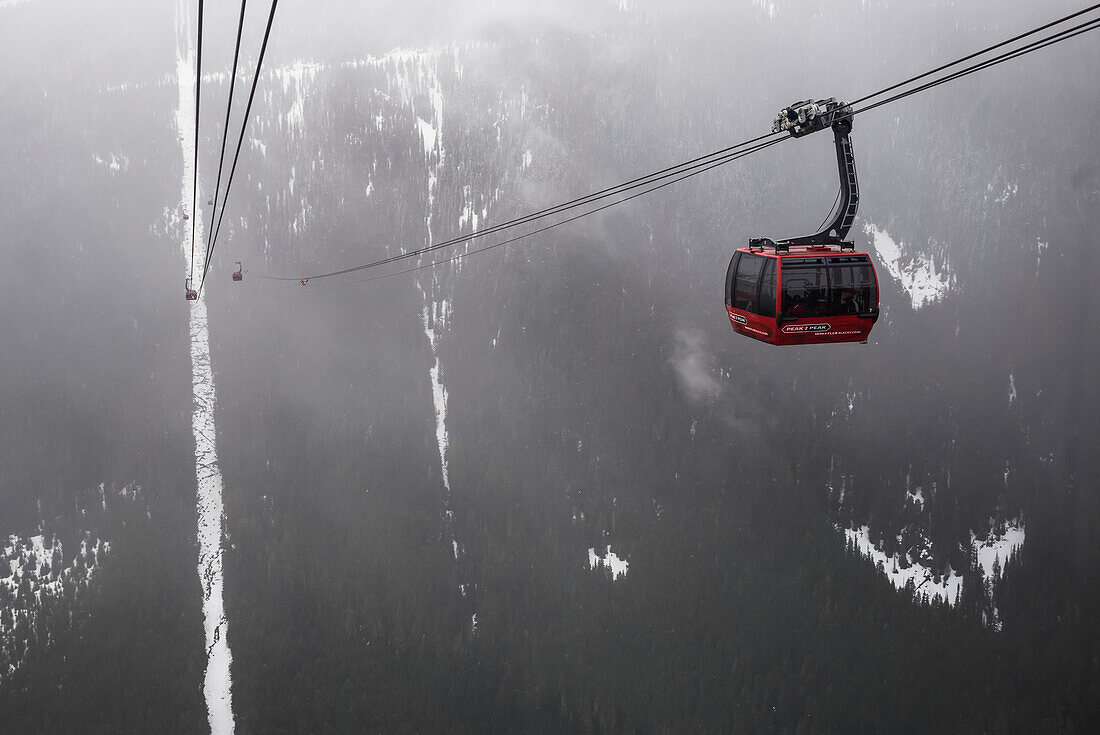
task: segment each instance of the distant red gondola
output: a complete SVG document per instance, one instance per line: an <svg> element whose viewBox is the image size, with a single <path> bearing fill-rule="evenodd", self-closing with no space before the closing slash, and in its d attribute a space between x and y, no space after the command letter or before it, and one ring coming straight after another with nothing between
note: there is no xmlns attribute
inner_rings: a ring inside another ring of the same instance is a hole
<svg viewBox="0 0 1100 735"><path fill-rule="evenodd" d="M779 346L866 341L879 315L877 277L869 254L855 251L853 242L844 241L856 214L859 195L850 137L852 114L850 106L830 99L796 103L780 112L772 132L789 131L795 138L828 127L833 128L841 185L841 203L836 215L825 229L813 235L777 241L766 238L751 238L748 248L737 249L730 263L725 281L725 304L732 328L738 333Z"/></svg>
<svg viewBox="0 0 1100 735"><path fill-rule="evenodd" d="M185 279L185 296L187 301L196 301L198 297L197 291L192 288L192 279L189 277Z"/></svg>
<svg viewBox="0 0 1100 735"><path fill-rule="evenodd" d="M232 273L232 281L239 282L243 280L243 270L240 261L237 261L237 270Z"/></svg>

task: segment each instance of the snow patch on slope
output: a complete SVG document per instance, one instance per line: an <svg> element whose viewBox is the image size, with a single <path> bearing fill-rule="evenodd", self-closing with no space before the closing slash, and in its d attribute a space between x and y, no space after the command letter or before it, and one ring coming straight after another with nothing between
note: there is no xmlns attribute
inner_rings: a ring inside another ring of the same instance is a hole
<svg viewBox="0 0 1100 735"><path fill-rule="evenodd" d="M914 309L919 309L945 297L954 283L954 277L945 266L942 272L928 254L919 252L911 257L903 256L903 243L896 242L886 230L877 228L871 223L865 223L864 231L872 240L874 249L880 261L890 275L910 297Z"/></svg>
<svg viewBox="0 0 1100 735"><path fill-rule="evenodd" d="M1005 205L1011 198L1015 197L1018 192L1018 182L1005 182L1001 194L994 199L998 204ZM988 185L989 192L993 192L993 185L992 183Z"/></svg>
<svg viewBox="0 0 1100 735"><path fill-rule="evenodd" d="M918 562L914 561L908 553L903 556L899 554L888 556L871 541L868 526L863 526L857 529L845 529L846 538L857 550L859 554L880 568L896 589L905 589L911 582L914 594L929 601L937 599L951 605L956 602L961 592L963 581L963 577L952 570L945 576L940 576Z"/></svg>
<svg viewBox="0 0 1100 735"><path fill-rule="evenodd" d="M979 540L972 532L971 537L971 546L977 558L978 566L983 578L983 591L989 603L988 613L985 617L985 623L999 632L1003 625L996 605L995 594L997 584L1003 576L1005 568L1024 544L1026 536L1024 526L1017 520L1013 520L999 532L991 531L986 540Z"/></svg>
<svg viewBox="0 0 1100 735"><path fill-rule="evenodd" d="M915 489L906 491L906 501L915 505L919 505L921 510L923 511L925 504L925 502L922 488L918 486Z"/></svg>
<svg viewBox="0 0 1100 735"><path fill-rule="evenodd" d="M609 570L613 579L618 579L625 576L629 570L629 562L621 558L613 552L609 544L601 551L597 551L596 547L589 548L588 553L590 570L599 570L605 568Z"/></svg>
<svg viewBox="0 0 1100 735"><path fill-rule="evenodd" d="M869 529L866 525L856 529L844 529L845 537L861 556L879 568L895 588L904 589L911 583L914 596L923 601L939 600L953 606L959 599L963 585L963 576L950 568L947 575L941 577L909 553L888 555L871 540ZM985 618L986 624L1001 631L1002 625L995 603L995 589L1007 566L1025 542L1025 529L1018 520L1013 520L998 530L992 522L990 531L984 540L971 533L971 550L976 561L977 571L982 577L982 591L989 604ZM920 503L923 511L924 499L919 489L914 493L907 493L907 500Z"/></svg>
<svg viewBox="0 0 1100 735"><path fill-rule="evenodd" d="M40 533L30 536L10 535L0 542L0 684L25 664L31 643L48 644L57 631L52 630L47 617L54 606L66 600L70 605L83 594L98 574L103 560L109 552L110 544L87 532L66 564L63 543L57 536ZM71 609L67 623L72 624Z"/></svg>
<svg viewBox="0 0 1100 735"><path fill-rule="evenodd" d="M93 158L96 163L106 169L113 174L129 168L130 164L130 159L126 156L117 156L111 152L108 159L97 154L93 154Z"/></svg>
<svg viewBox="0 0 1100 735"><path fill-rule="evenodd" d="M1002 533L991 533L987 539L983 541L978 539L972 534L972 544L976 552L979 566L985 578L991 580L999 579L1003 575L1005 566L1015 555L1025 542L1026 535L1024 527L1017 521L1012 521Z"/></svg>

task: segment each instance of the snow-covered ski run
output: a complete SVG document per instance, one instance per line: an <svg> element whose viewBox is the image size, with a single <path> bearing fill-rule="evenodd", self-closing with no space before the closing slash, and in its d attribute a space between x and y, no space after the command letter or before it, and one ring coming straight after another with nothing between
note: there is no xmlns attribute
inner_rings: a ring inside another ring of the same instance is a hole
<svg viewBox="0 0 1100 735"><path fill-rule="evenodd" d="M201 585L207 659L204 683L204 692L211 733L221 735L234 732L231 690L231 656L227 636L227 624L224 610L222 553L223 523L222 483L215 444L215 389L211 364L206 304L202 298L190 303L190 346L192 365L193 397L192 429L195 441L199 556L198 574ZM177 75L179 98L176 122L184 162L181 186L181 202L190 207L195 167L194 153L195 79L194 52L188 2L181 2L177 7L177 35L186 51L177 51ZM203 222L200 209L190 214L195 217L195 240L194 263L204 263ZM179 227L181 247L189 261L191 257L191 226ZM191 225L187 220L178 220L184 225ZM196 272L196 282L202 273Z"/></svg>

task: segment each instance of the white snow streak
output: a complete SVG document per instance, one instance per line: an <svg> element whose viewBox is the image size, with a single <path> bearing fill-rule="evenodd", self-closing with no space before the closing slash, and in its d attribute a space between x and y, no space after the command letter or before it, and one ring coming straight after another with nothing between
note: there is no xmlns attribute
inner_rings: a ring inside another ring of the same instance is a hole
<svg viewBox="0 0 1100 735"><path fill-rule="evenodd" d="M423 308L422 317L425 332L432 348L433 362L429 369L435 410L437 444L439 449L443 484L449 498L450 489L447 460L448 437L446 424L447 404L447 391L442 378L438 348L441 335L432 324L438 324L440 328L445 325L450 306L446 300L432 302ZM458 547L452 536L456 560L458 557Z"/></svg>
<svg viewBox="0 0 1100 735"><path fill-rule="evenodd" d="M429 157L435 149L437 141L438 135L436 128L430 122L418 117L417 120L419 129L422 139L425 155Z"/></svg>
<svg viewBox="0 0 1100 735"><path fill-rule="evenodd" d="M425 216L426 243L434 243L433 222L439 172L445 162L445 153L442 144L442 125L443 103L439 81L434 72L434 65L430 58L414 57L399 65L400 83L407 101L411 102L414 87L427 85L432 108L426 112L432 122L425 120L417 110L417 126L423 142L425 158L428 167L427 204ZM417 278L418 284L425 302L422 313L423 325L432 349L433 363L429 371L432 387L437 427L437 442L440 454L442 475L449 507L450 486L447 465L448 438L446 425L447 393L442 376L439 352L439 343L450 312L448 300L436 297L438 282L433 269L431 286L427 287ZM452 544L457 559L459 548L452 534ZM411 79L410 61L416 72L416 80ZM437 151L438 157L432 158Z"/></svg>
<svg viewBox="0 0 1100 735"><path fill-rule="evenodd" d="M223 598L222 541L223 531L222 483L216 452L213 412L215 396L209 349L206 303L200 299L192 306L191 327L191 345L194 397L193 431L196 442L196 456L199 556L198 572L203 588L203 608L208 656L204 687L212 733L233 733L234 727L231 698L231 656L226 635L227 631Z"/></svg>
<svg viewBox="0 0 1100 735"><path fill-rule="evenodd" d="M440 171L446 163L446 152L443 145L443 119L444 103L441 83L436 72L437 56L430 52L396 51L383 61L393 65L392 84L399 92L402 103L412 108L416 123L416 129L422 141L427 175L427 203L424 222L426 243L434 243L433 223ZM439 347L451 313L451 303L440 295L439 271L432 268L429 282L418 276L416 282L423 298L422 323L431 348L432 360L429 370L436 424L436 436L440 459L444 496L443 521L450 538L453 557L457 562L464 550L455 537L447 454L449 442L447 424L448 395L443 375ZM430 102L427 109L417 108L418 92ZM460 583L460 593L464 585Z"/></svg>
<svg viewBox="0 0 1100 735"><path fill-rule="evenodd" d="M768 18L774 20L778 14L776 4L768 0L753 0L753 4L764 12Z"/></svg>
<svg viewBox="0 0 1100 735"><path fill-rule="evenodd" d="M1043 255L1049 247L1049 242L1044 242L1041 238L1036 238L1036 270L1038 271L1041 261Z"/></svg>
<svg viewBox="0 0 1100 735"><path fill-rule="evenodd" d="M415 130L422 144L427 177L427 205L424 219L427 244L434 241L433 224L440 172L447 160L443 144L443 119L444 103L441 83L436 72L440 54L433 50L397 49L383 56L358 59L343 63L337 68L352 69L365 67L385 69L398 103L413 111ZM462 547L454 536L448 466L447 395L438 348L451 310L450 301L440 296L439 274L433 270L429 281L417 276L416 282L423 296L422 323L433 353L429 374L435 411L437 444L439 449L444 490L444 520L451 538L451 548L456 559L462 555ZM282 85L284 96L293 95L294 101L287 112L279 118L278 127L301 136L305 118L304 105L311 85L326 66L310 62L299 61L271 72ZM259 138L251 138L251 146L262 154L266 154L266 146ZM379 112L373 121L377 130L382 130L386 117ZM371 180L364 191L364 197L370 197L375 187ZM292 168L289 186L293 195L295 172ZM476 225L478 215L470 208L468 216ZM389 100L395 98L379 90L379 94ZM483 220L488 214L487 205L480 214ZM452 268L452 274L462 266L459 261Z"/></svg>
<svg viewBox="0 0 1100 735"><path fill-rule="evenodd" d="M282 84L284 99L290 97L291 87L295 92L290 108L279 119L280 128L285 130L296 137L301 136L305 119L305 100L307 87L312 85L318 72L323 68L318 64L301 61L297 61L291 65L274 70L275 78Z"/></svg>
<svg viewBox="0 0 1100 735"><path fill-rule="evenodd" d="M214 416L215 394L210 355L207 315L205 299L191 302L190 328L194 399L192 424L196 447L196 469L199 553L198 572L203 594L203 611L208 662L203 683L211 732L218 735L235 731L231 695L231 654L228 646L223 594L222 548L223 526L222 481L216 453ZM176 119L184 163L181 187L181 201L190 207L194 169L194 92L195 76L192 64L193 53L189 42L186 57L177 51L177 71L179 103ZM201 207L195 215L195 262L201 264L205 258ZM190 228L186 226L180 243L185 255L190 257ZM177 23L177 31L191 37L189 22ZM177 12L184 18L186 12L181 5Z"/></svg>

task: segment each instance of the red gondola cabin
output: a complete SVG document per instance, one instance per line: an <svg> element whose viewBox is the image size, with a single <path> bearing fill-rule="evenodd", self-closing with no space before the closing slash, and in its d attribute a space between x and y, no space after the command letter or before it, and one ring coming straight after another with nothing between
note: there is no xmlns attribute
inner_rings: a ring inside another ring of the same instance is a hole
<svg viewBox="0 0 1100 735"><path fill-rule="evenodd" d="M243 280L243 271L240 260L237 263L237 270L232 273L232 281L239 282Z"/></svg>
<svg viewBox="0 0 1100 735"><path fill-rule="evenodd" d="M833 131L841 188L835 215L822 230L812 235L776 241L766 238L750 238L749 247L737 250L730 261L725 284L726 311L735 332L775 345L794 345L865 342L879 314L877 277L869 254L855 251L853 243L845 240L858 209L859 191L850 136L853 114L850 104L831 99L798 102L781 111L773 126L773 132L787 131L795 138L830 127Z"/></svg>
<svg viewBox="0 0 1100 735"><path fill-rule="evenodd" d="M185 278L185 296L187 301L196 301L198 297L197 291L192 288L192 283L191 278Z"/></svg>
<svg viewBox="0 0 1100 735"><path fill-rule="evenodd" d="M768 251L753 247L736 250L726 276L726 311L735 332L775 345L819 344L866 341L879 313L877 279L870 257L867 253L824 246L794 247L787 252Z"/></svg>

